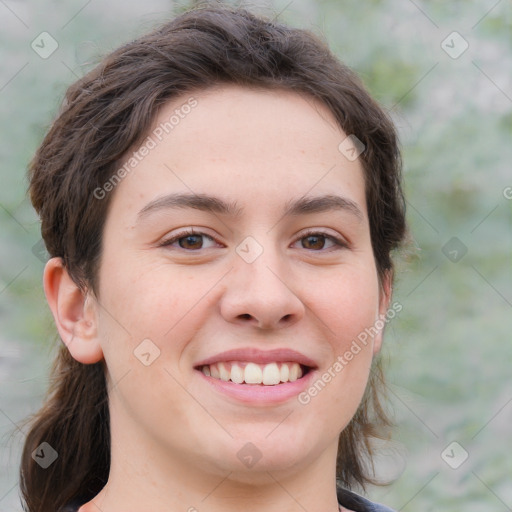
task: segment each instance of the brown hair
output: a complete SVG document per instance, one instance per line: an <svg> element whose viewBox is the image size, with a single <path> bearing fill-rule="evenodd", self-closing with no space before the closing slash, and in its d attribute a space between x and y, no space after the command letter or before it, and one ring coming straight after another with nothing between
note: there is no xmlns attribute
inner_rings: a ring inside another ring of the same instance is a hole
<svg viewBox="0 0 512 512"><path fill-rule="evenodd" d="M379 279L394 269L390 253L404 241L406 229L404 200L401 188L401 160L395 128L389 117L368 94L357 76L333 55L322 40L308 31L288 27L253 14L244 9L216 5L187 11L153 31L115 50L94 69L68 88L61 110L30 164L29 172L31 200L41 219L43 240L51 257L61 257L70 275L81 289L95 292L102 245L102 233L112 193L100 200L92 193L112 177L126 153L145 137L162 105L185 93L227 83L244 86L293 90L317 99L328 107L345 133L355 135L366 147L360 156L365 174L365 189L372 243ZM31 425L23 449L20 473L22 495L29 512L57 510L75 498L87 501L93 498L107 482L110 465L110 426L104 361L88 365L77 362L62 344L53 366L50 385L42 408L26 420ZM373 481L364 460L371 460L370 440L390 424L381 406L380 395L384 386L379 358L376 358L362 403L350 423L340 435L336 475L339 485L348 488ZM48 442L58 453L58 459L45 470L30 455L43 442Z"/></svg>

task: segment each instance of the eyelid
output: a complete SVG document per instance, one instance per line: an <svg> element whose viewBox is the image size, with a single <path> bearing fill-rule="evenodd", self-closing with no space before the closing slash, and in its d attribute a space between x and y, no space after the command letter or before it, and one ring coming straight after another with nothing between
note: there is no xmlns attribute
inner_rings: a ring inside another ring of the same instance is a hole
<svg viewBox="0 0 512 512"><path fill-rule="evenodd" d="M220 243L211 235L202 231L196 231L196 228L191 227L187 228L183 228L183 230L163 240L157 244L160 247L164 247L169 246L173 243L177 242L179 239L184 238L188 236L193 236L200 235L208 238L217 243ZM199 250L189 250L178 248L186 252L199 252Z"/></svg>
<svg viewBox="0 0 512 512"><path fill-rule="evenodd" d="M338 235L331 234L321 229L309 228L305 232L301 233L296 239L294 243L308 236L316 235L320 235L331 240L339 248L349 248L350 246L349 242L345 238ZM309 251L312 252L328 252L323 250L318 251Z"/></svg>
<svg viewBox="0 0 512 512"><path fill-rule="evenodd" d="M321 228L309 228L304 232L300 233L293 242L293 244L308 236L319 235L324 237L332 241L338 249L349 248L351 244L343 237L331 234L325 231ZM175 234L169 238L164 240L157 245L160 247L167 247L179 240L188 236L200 235L208 238L217 243L220 243L213 236L201 231L197 231L193 228L184 228L184 230ZM307 250L307 252L320 253L330 252L331 251L320 249L322 250ZM192 253L201 251L201 249L195 250L189 250L181 248L177 248L183 251Z"/></svg>

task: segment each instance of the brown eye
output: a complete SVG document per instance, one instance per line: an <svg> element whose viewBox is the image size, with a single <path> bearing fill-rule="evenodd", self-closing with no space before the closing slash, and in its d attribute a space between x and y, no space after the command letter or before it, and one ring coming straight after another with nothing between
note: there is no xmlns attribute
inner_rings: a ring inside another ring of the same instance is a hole
<svg viewBox="0 0 512 512"><path fill-rule="evenodd" d="M326 237L323 235L308 235L308 236L301 239L304 240L302 241L307 240L307 244L302 244L304 248L315 249L322 249L324 246Z"/></svg>
<svg viewBox="0 0 512 512"><path fill-rule="evenodd" d="M172 247L174 248L182 249L192 251L196 251L204 248L204 242L203 238L206 238L214 242L216 241L208 235L204 233L196 232L192 230L189 230L184 232L179 233L171 238L166 240L159 244L160 247L171 247L177 242L179 247Z"/></svg>
<svg viewBox="0 0 512 512"><path fill-rule="evenodd" d="M202 235L198 235L197 234L193 235L189 235L184 237L180 237L178 240L180 248L191 249L195 249L202 248L197 246L201 245L202 247L202 238L201 240ZM183 243L180 241L184 241Z"/></svg>
<svg viewBox="0 0 512 512"><path fill-rule="evenodd" d="M335 236L320 232L310 232L302 235L300 239L302 248L306 249L310 249L314 251L322 251L325 247L325 240L328 240L332 243L331 247L346 248L348 247L347 243L341 239L336 237Z"/></svg>

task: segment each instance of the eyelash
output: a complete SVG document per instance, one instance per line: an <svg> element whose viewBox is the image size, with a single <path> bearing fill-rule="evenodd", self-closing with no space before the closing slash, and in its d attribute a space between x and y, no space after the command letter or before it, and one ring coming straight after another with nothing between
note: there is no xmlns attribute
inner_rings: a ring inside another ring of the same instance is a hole
<svg viewBox="0 0 512 512"><path fill-rule="evenodd" d="M331 240L337 246L330 249L338 250L345 249L349 247L348 243L342 239L321 231L309 230L296 239L294 243L310 236L321 236ZM179 233L171 238L160 243L158 247L167 247L182 238L185 238L189 236L204 236L218 243L213 237L205 233L193 231L195 229L189 229ZM189 250L181 248L177 248L189 252L197 252L200 250ZM321 248L320 250L311 250L311 252L327 252Z"/></svg>

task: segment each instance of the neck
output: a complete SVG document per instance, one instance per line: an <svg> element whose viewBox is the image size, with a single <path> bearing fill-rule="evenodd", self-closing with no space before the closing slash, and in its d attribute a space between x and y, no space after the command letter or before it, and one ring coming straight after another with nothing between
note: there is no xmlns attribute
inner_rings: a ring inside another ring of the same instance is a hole
<svg viewBox="0 0 512 512"><path fill-rule="evenodd" d="M339 510L336 492L335 469L337 442L332 445L317 457L285 470L261 465L262 469L256 471L256 466L244 473L237 468L224 468L216 467L205 460L195 460L186 454L168 452L155 444L140 441L140 435L131 435L127 428L112 435L110 472L107 484L95 498L81 508L79 512L133 512L143 510L151 510L157 512L179 511L196 512L238 512L242 509L246 512L314 512L335 512Z"/></svg>

